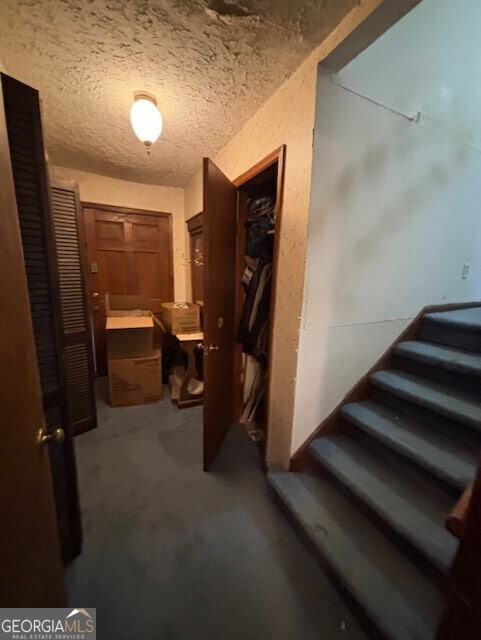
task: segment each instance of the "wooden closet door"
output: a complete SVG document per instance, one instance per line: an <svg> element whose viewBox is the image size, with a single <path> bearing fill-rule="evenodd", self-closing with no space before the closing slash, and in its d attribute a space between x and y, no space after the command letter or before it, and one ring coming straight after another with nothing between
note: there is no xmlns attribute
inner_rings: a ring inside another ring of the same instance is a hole
<svg viewBox="0 0 481 640"><path fill-rule="evenodd" d="M106 293L119 294L145 295L151 298L151 308L153 312L159 311L161 302L174 300L172 235L171 226L171 213L147 211L103 205L84 203L84 218L86 231L88 278L88 286L95 342L96 371L98 376L107 375L107 368L105 334L105 308L104 299Z"/></svg>
<svg viewBox="0 0 481 640"><path fill-rule="evenodd" d="M59 293L60 297L65 370L67 378L68 405L69 419L74 436L97 427L92 337L89 314L85 275L82 266L81 254L85 244L77 186L72 183L57 180L51 182L51 200L56 246L56 260L59 277Z"/></svg>
<svg viewBox="0 0 481 640"><path fill-rule="evenodd" d="M3 77L0 86L0 269L3 276L0 282L1 329L0 366L2 377L0 388L1 425L0 467L0 502L2 516L0 520L0 607L65 607L67 603L62 583L62 569L59 537L48 451L39 449L36 441L38 431L44 422L44 415L36 357L32 322L12 171L1 87Z"/></svg>
<svg viewBox="0 0 481 640"><path fill-rule="evenodd" d="M1 78L10 155L29 296L30 309L33 325L37 365L39 370L40 382L46 426L49 431L62 427L65 432L65 442L49 444L50 459L61 544L64 560L70 559L80 553L82 537L72 425L69 420L68 387L62 338L62 320L59 296L60 286L56 260L56 245L51 214L50 193L45 160L38 91L2 74Z"/></svg>
<svg viewBox="0 0 481 640"><path fill-rule="evenodd" d="M203 224L205 261L204 274L204 470L209 470L233 422L234 414L234 374L235 314L237 290L235 279L237 258L236 251L237 223L240 201L236 187L209 158L204 158L203 169Z"/></svg>

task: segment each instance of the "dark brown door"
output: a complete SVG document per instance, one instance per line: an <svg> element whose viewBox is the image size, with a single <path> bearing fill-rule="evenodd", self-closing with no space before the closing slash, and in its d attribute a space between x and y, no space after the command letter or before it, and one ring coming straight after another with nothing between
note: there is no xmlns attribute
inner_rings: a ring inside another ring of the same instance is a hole
<svg viewBox="0 0 481 640"><path fill-rule="evenodd" d="M85 275L82 268L81 253L84 249L84 230L81 221L81 209L76 184L56 180L51 183L51 202L53 223L56 243L56 260L59 277L59 293L62 321L62 332L68 399L68 414L72 433L76 435L97 427L94 383L93 350Z"/></svg>
<svg viewBox="0 0 481 640"><path fill-rule="evenodd" d="M2 92L0 93L0 271L5 276L0 279L0 368L2 379L0 386L1 428L0 467L0 607L66 607L66 599L62 584L62 570L59 537L48 452L55 444L39 447L36 442L38 430L45 425L40 384L23 253L12 173Z"/></svg>
<svg viewBox="0 0 481 640"><path fill-rule="evenodd" d="M173 301L173 269L171 215L167 213L151 212L84 203L84 213L86 229L88 284L94 331L97 375L106 375L105 316L104 298L106 293L119 294L145 295L151 298L151 309L155 312L160 310L160 302Z"/></svg>
<svg viewBox="0 0 481 640"><path fill-rule="evenodd" d="M211 160L206 158L203 165L204 179L203 239L204 249L204 469L208 470L218 452L233 421L234 386L233 379L235 329L235 306L237 289L235 285L236 263L236 241L238 198L237 189L216 166Z"/></svg>
<svg viewBox="0 0 481 640"><path fill-rule="evenodd" d="M56 248L56 241L51 213L50 191L46 169L38 91L2 74L1 80L8 140L7 152L11 165L16 201L16 208L21 236L31 315L34 333L35 347L46 426L49 431L62 427L65 433L65 441L49 447L55 500L63 557L67 561L80 553L82 537L73 434L69 411L69 380L66 370L66 358L62 334L62 311L60 301L60 286ZM24 358L19 357L19 362L24 362Z"/></svg>

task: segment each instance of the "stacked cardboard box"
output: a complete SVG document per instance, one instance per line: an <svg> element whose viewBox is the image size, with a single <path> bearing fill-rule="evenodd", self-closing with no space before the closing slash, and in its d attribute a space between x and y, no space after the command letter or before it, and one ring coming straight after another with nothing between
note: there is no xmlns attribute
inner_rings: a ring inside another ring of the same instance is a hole
<svg viewBox="0 0 481 640"><path fill-rule="evenodd" d="M107 350L110 396L111 406L125 406L155 402L162 399L161 364L161 351L153 348L154 317L149 307L151 302L146 296L111 295L107 294L105 298L106 316Z"/></svg>
<svg viewBox="0 0 481 640"><path fill-rule="evenodd" d="M161 304L161 314L162 322L165 327L170 333L175 334L194 333L200 331L200 310L198 304L183 302L166 302Z"/></svg>

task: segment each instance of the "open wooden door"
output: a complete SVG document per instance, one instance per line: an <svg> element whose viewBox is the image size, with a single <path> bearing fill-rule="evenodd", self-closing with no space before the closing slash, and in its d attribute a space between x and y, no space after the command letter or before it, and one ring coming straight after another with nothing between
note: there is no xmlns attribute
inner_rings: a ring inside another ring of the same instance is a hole
<svg viewBox="0 0 481 640"><path fill-rule="evenodd" d="M0 90L0 269L3 276L0 280L0 368L2 379L0 386L1 441L0 452L0 607L66 607L66 599L62 584L62 570L59 537L49 462L48 449L57 447L56 443L37 445L37 432L45 426L40 385L20 231L2 95Z"/></svg>
<svg viewBox="0 0 481 640"><path fill-rule="evenodd" d="M238 198L237 189L215 165L210 159L205 158L203 166L204 176L203 186L204 192L203 224L204 244L204 470L208 471L218 452L233 421L234 386L233 379L235 328L235 306L237 289L235 285L236 263L236 245Z"/></svg>
<svg viewBox="0 0 481 640"><path fill-rule="evenodd" d="M23 263L27 281L30 313L33 327L36 359L30 365L38 367L40 385L46 428L51 432L61 427L65 434L64 441L49 447L50 460L62 553L66 562L81 552L82 534L74 445L73 416L77 413L78 401L70 405L71 400L82 395L79 379L74 373L75 363L69 356L63 334L64 312L70 311L69 305L62 305L65 299L59 276L59 262L66 258L63 249L57 256L57 245L51 212L51 196L46 166L38 91L0 73L2 99L0 109L6 128L5 149L1 149L9 164L12 177L17 216L23 252ZM21 369L27 362L20 354L16 365ZM26 390L23 402L30 401ZM5 368L2 376L10 375ZM14 288L10 296L15 297ZM63 269L65 275L70 269ZM2 280L9 281L9 275Z"/></svg>

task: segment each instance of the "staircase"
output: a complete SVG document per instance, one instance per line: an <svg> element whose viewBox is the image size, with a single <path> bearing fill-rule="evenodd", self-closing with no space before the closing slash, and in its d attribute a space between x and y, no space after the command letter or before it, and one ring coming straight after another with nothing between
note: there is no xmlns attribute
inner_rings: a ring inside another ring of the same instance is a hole
<svg viewBox="0 0 481 640"><path fill-rule="evenodd" d="M457 541L444 529L444 519L476 471L476 455L481 447L481 307L424 313L418 328L417 339L399 342L391 352L388 369L370 373L366 398L345 404L337 412L332 434L312 439L305 452L306 469L298 472L271 471L268 477L278 499L306 543L360 615L373 636L393 640L426 640L435 638L443 604L445 579L457 549Z"/></svg>

